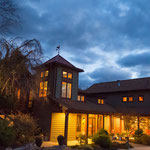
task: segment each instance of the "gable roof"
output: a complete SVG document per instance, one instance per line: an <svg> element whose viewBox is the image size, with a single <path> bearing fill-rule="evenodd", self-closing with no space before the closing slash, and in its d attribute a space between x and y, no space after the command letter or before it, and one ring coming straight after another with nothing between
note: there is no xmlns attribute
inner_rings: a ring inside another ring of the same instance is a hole
<svg viewBox="0 0 150 150"><path fill-rule="evenodd" d="M83 70L79 68L76 67L69 62L61 56L59 54L57 55L44 63L41 65L46 65L53 64L53 63L61 65L69 68L75 70L79 72L83 72Z"/></svg>
<svg viewBox="0 0 150 150"><path fill-rule="evenodd" d="M144 90L150 90L150 77L146 77L148 78L141 78L133 79L125 80L121 80L109 82L98 83L93 85L86 90L87 93L101 93L116 92L127 91Z"/></svg>

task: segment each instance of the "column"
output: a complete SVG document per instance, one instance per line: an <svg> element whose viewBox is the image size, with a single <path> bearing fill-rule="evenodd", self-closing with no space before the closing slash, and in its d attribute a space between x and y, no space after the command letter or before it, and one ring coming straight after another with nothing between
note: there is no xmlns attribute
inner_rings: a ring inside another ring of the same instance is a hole
<svg viewBox="0 0 150 150"><path fill-rule="evenodd" d="M87 124L86 133L87 141L86 139L86 144L88 144L88 130L89 118L89 114L87 114Z"/></svg>
<svg viewBox="0 0 150 150"><path fill-rule="evenodd" d="M67 144L68 132L68 120L69 112L65 112L65 125L64 136L66 140L66 146Z"/></svg>

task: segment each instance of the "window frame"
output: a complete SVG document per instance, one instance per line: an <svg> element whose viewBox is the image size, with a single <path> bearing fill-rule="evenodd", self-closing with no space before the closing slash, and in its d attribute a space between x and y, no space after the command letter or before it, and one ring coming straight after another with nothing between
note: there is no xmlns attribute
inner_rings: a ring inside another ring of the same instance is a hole
<svg viewBox="0 0 150 150"><path fill-rule="evenodd" d="M123 96L122 97L122 101L123 103L127 103L128 101L128 96ZM126 97L127 99L127 101L123 101L123 98Z"/></svg>
<svg viewBox="0 0 150 150"><path fill-rule="evenodd" d="M134 97L132 96L128 96L128 101L126 102L132 102L130 103L134 102ZM129 98L132 97L132 101L129 101Z"/></svg>
<svg viewBox="0 0 150 150"><path fill-rule="evenodd" d="M44 81L40 81L39 94L39 98L47 97L48 93L48 81L46 80ZM45 88L45 82L47 82L46 89ZM43 96L45 94L43 94L46 90L46 96ZM43 88L41 88L41 82L43 85L42 84ZM40 96L40 92L42 92L42 95L41 93L42 96Z"/></svg>
<svg viewBox="0 0 150 150"><path fill-rule="evenodd" d="M63 69L62 72L62 78L68 80L72 80L73 78L73 73L74 72L70 71ZM63 76L63 72L66 72L67 73L67 77L65 77ZM72 74L71 75L72 78L68 78L68 74Z"/></svg>
<svg viewBox="0 0 150 150"><path fill-rule="evenodd" d="M72 83L71 82L63 81L61 83L61 98L66 99L72 99ZM62 96L62 92L63 82L67 83L66 84L66 88L65 97ZM71 84L71 97L69 98L67 97L68 93L68 84Z"/></svg>
<svg viewBox="0 0 150 150"><path fill-rule="evenodd" d="M77 101L80 102L85 102L85 95L82 95L78 94L77 97ZM82 97L84 97L84 100L82 100ZM79 100L78 98L79 96L80 98Z"/></svg>
<svg viewBox="0 0 150 150"><path fill-rule="evenodd" d="M144 102L144 95L139 95L138 98L138 102ZM143 97L143 100L141 101L139 101L139 97Z"/></svg>
<svg viewBox="0 0 150 150"><path fill-rule="evenodd" d="M98 104L100 105L104 105L104 98L98 98L97 101ZM103 102L103 103L102 104L102 102Z"/></svg>

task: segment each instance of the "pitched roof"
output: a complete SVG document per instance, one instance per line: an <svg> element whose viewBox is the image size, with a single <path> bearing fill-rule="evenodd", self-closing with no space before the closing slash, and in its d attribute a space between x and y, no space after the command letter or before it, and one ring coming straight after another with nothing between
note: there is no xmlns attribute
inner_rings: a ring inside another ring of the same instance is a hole
<svg viewBox="0 0 150 150"><path fill-rule="evenodd" d="M58 99L51 98L49 99L53 99L56 102L66 107L69 112L76 113L99 113L103 114L114 113L116 112L114 108L111 106L106 104L102 105L92 103L88 101L84 102L80 102L76 100L59 99Z"/></svg>
<svg viewBox="0 0 150 150"><path fill-rule="evenodd" d="M59 54L57 55L44 63L41 65L47 65L55 63L66 67L70 68L79 72L83 72L83 70L79 68L76 67L69 62L61 56Z"/></svg>
<svg viewBox="0 0 150 150"><path fill-rule="evenodd" d="M148 78L141 78L133 79L125 80L121 80L109 82L98 83L93 85L86 90L87 93L101 93L116 92L127 91L144 90L150 90L150 77L146 77Z"/></svg>

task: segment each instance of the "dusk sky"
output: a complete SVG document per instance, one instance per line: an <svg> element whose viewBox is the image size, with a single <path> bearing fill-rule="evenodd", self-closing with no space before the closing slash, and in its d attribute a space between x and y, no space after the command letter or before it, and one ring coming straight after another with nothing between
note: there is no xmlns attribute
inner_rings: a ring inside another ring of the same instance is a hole
<svg viewBox="0 0 150 150"><path fill-rule="evenodd" d="M150 0L15 0L18 5L21 18L21 27L11 31L11 37L21 37L25 39L30 39L35 38L40 41L44 52L44 59L47 60L51 58L57 54L56 48L59 44L61 47L60 55L69 61L77 67L84 69L84 73L80 73L79 84L80 88L86 88L94 83L143 77L150 77Z"/></svg>

